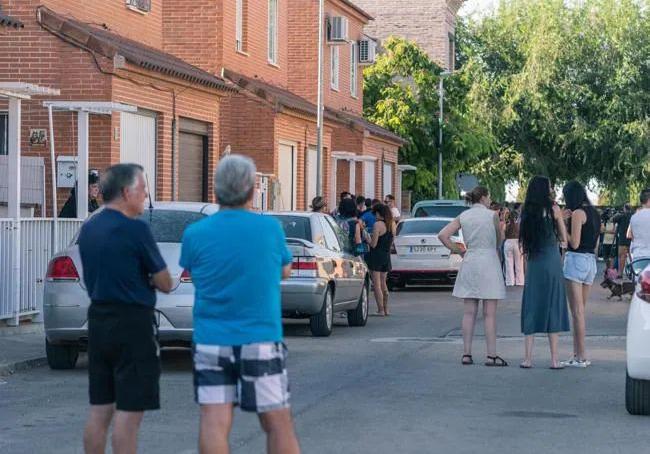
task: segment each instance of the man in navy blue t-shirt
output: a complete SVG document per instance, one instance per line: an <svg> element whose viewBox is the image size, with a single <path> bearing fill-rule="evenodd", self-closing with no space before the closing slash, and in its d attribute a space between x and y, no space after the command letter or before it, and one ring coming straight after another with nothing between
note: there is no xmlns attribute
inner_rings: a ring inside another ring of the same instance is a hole
<svg viewBox="0 0 650 454"><path fill-rule="evenodd" d="M104 452L108 428L114 415L113 452L136 452L138 430L144 411L159 408L159 387L160 365L154 314L156 298L155 289L171 292L172 280L148 225L136 219L143 211L147 193L141 165L119 164L106 169L101 185L105 208L94 215L82 226L78 240L83 270L83 280L91 302L88 312L88 356L90 412L84 435L84 448L87 453Z"/></svg>

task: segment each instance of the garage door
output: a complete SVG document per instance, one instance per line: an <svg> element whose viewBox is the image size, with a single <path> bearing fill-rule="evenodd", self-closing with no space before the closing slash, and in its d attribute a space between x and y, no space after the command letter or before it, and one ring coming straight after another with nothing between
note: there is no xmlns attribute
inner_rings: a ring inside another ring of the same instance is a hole
<svg viewBox="0 0 650 454"><path fill-rule="evenodd" d="M295 149L294 145L280 144L279 148L278 167L278 178L280 186L280 204L279 209L285 211L290 211L295 210L296 204L297 168L297 162Z"/></svg>
<svg viewBox="0 0 650 454"><path fill-rule="evenodd" d="M374 199L375 197L375 181L376 177L375 172L375 162L369 161L363 161L364 183L364 197Z"/></svg>
<svg viewBox="0 0 650 454"><path fill-rule="evenodd" d="M183 201L191 201L200 202L205 201L205 161L206 159L204 145L205 136L184 132L180 132L179 137L178 181L178 200Z"/></svg>
<svg viewBox="0 0 650 454"><path fill-rule="evenodd" d="M155 200L156 190L156 119L154 115L147 115L122 112L120 116L121 141L120 148L120 162L127 163L135 163L141 165L144 169L149 185L149 192L152 200Z"/></svg>
<svg viewBox="0 0 650 454"><path fill-rule="evenodd" d="M384 163L383 168L384 172L383 181L383 195L384 197L389 194L392 194L392 190L393 164L391 163Z"/></svg>

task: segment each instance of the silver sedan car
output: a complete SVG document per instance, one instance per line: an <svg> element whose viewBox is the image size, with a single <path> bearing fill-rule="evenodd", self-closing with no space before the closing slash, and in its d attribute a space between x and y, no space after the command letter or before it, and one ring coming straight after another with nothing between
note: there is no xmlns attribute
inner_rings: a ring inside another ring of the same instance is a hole
<svg viewBox="0 0 650 454"><path fill-rule="evenodd" d="M318 213L292 212L267 213L278 219L283 226L289 247L293 255L292 273L291 278L282 282L282 306L283 316L289 318L309 318L311 332L315 336L329 336L332 330L334 312L346 312L349 326L365 326L368 316L369 274L366 265L360 257L355 257L351 252L351 246L347 235L330 216Z"/></svg>
<svg viewBox="0 0 650 454"><path fill-rule="evenodd" d="M347 310L350 325L365 325L368 313L368 285L367 270L360 260L346 254L343 247L334 241L344 241L343 236L336 237L334 221L318 214L314 222L320 223L323 218L329 227L327 244L324 229L316 226L300 238L288 238L288 244L294 255L292 278L282 283L282 305L284 314L294 317L309 317L313 335L330 335L334 311ZM153 210L146 210L141 219L149 224L162 255L175 282L171 294L157 293L156 315L159 326L159 341L162 346L190 346L193 332L192 317L195 290L190 276L178 266L182 234L188 225L216 212L219 205L202 203L158 202ZM54 256L49 264L45 282L43 303L48 364L54 369L66 369L75 367L79 351L85 350L87 343L87 310L90 303L82 278L82 264L75 239L69 247ZM299 224L282 217L288 215L282 213L279 217L289 235L298 233L291 228Z"/></svg>
<svg viewBox="0 0 650 454"><path fill-rule="evenodd" d="M181 241L183 232L188 225L218 211L218 205L213 204L184 202L157 202L153 210L146 209L140 219L149 224L155 239L174 281L174 289L168 294L157 292L156 316L159 324L159 341L162 346L189 346L192 339L192 313L194 298L194 290L190 276L181 269L179 263ZM49 264L45 281L43 306L46 341L46 352L49 366L54 369L74 368L79 350L85 350L87 343L87 312L90 302L82 278L82 266L78 247L75 238L70 246L53 257Z"/></svg>

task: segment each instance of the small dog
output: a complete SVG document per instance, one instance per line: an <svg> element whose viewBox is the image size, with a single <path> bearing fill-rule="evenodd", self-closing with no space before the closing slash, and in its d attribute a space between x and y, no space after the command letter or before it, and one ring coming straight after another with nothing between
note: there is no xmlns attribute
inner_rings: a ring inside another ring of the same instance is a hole
<svg viewBox="0 0 650 454"><path fill-rule="evenodd" d="M621 301L624 295L632 295L635 289L634 282L620 277L619 278L617 270L613 266L613 260L609 258L604 275L604 280L600 284L602 288L610 289L611 294L606 298L618 297Z"/></svg>

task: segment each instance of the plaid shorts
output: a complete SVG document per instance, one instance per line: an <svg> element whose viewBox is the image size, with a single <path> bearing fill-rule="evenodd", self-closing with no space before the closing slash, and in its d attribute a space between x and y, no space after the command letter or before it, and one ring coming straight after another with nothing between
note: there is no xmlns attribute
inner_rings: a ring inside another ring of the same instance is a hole
<svg viewBox="0 0 650 454"><path fill-rule="evenodd" d="M226 346L195 344L193 348L195 397L198 404L219 404L232 403L240 406L243 411L262 413L289 407L290 392L286 367L287 349L283 342L269 342L249 344L238 346Z"/></svg>

